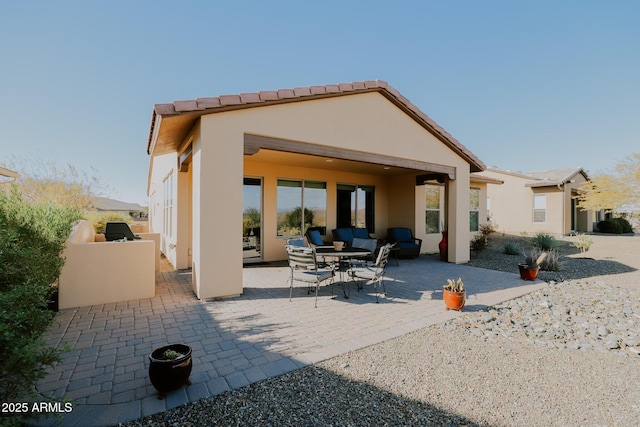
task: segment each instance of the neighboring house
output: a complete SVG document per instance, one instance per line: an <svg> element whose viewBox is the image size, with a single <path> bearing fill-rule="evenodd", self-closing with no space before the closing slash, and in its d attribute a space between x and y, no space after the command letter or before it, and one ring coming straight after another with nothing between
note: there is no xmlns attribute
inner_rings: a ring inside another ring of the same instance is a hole
<svg viewBox="0 0 640 427"><path fill-rule="evenodd" d="M487 188L487 212L499 231L510 234L524 234L547 233L554 235L567 235L573 232L592 232L594 223L599 219L595 212L578 209L576 198L579 187L590 178L583 168L571 168L525 173L507 171L495 168L488 168L477 175L504 181L502 185Z"/></svg>
<svg viewBox="0 0 640 427"><path fill-rule="evenodd" d="M95 210L102 212L116 212L125 213L132 217L139 217L144 215L145 207L136 203L129 203L102 197L94 197L92 204Z"/></svg>
<svg viewBox="0 0 640 427"><path fill-rule="evenodd" d="M384 238L388 227L408 227L424 242L420 252L437 252L442 223L448 228L450 262L463 263L469 261L470 218L486 219L486 184L497 180L480 177L472 181L471 173L482 171L486 167L476 156L383 80L308 87L205 98L154 105L146 151L151 156L148 186L150 231L162 233L161 250L176 269L192 268L192 286L197 296L202 299L242 294L242 269L248 249L255 261L286 260L285 242L287 238L303 235L306 226L320 227L326 240L331 240L331 229L352 225L365 227L378 238ZM471 186L479 190L477 207L470 204ZM247 243L249 236L255 244Z"/></svg>
<svg viewBox="0 0 640 427"><path fill-rule="evenodd" d="M17 173L8 169L1 167L0 168L0 184L5 183L13 182L17 179L18 175Z"/></svg>

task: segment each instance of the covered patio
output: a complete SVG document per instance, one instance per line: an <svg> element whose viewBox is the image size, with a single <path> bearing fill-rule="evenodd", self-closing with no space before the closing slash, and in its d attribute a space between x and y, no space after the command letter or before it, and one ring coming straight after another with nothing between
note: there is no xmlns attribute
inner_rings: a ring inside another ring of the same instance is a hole
<svg viewBox="0 0 640 427"><path fill-rule="evenodd" d="M399 266L390 263L385 272L387 295L377 303L370 287L358 292L352 284L350 299L345 299L336 286L336 297L332 299L330 286L321 287L317 310L313 308L314 295L307 295L306 287L295 287L290 303L288 283L289 268L281 264L263 264L243 268L244 295L222 301L200 301L191 290L191 270L175 270L165 261L163 271L156 274L156 294L155 298L62 310L45 338L51 346L61 346L67 342L72 349L48 376L39 382L38 391L59 401L64 398L73 400L73 411L64 415L63 425L112 425L149 415L285 373L351 351L388 340L427 326L512 299L545 286L544 282L525 282L515 273L506 273L441 262L435 256L423 255L415 259L401 260ZM148 379L149 355L154 348L179 341L193 348L193 368L190 386L172 392L162 401ZM468 292L467 304L461 313L445 310L442 298L442 286L448 278L462 277ZM54 425L56 421L49 417L41 425Z"/></svg>

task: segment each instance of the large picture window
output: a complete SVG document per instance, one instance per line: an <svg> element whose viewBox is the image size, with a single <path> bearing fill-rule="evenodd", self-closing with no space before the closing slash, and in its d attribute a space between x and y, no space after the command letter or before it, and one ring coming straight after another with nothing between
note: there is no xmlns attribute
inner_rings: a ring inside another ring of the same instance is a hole
<svg viewBox="0 0 640 427"><path fill-rule="evenodd" d="M480 190L476 188L471 188L470 191L470 231L475 232L479 230L479 206Z"/></svg>
<svg viewBox="0 0 640 427"><path fill-rule="evenodd" d="M542 223L546 222L546 195L534 195L533 202L533 223Z"/></svg>
<svg viewBox="0 0 640 427"><path fill-rule="evenodd" d="M375 209L375 186L347 184L338 184L337 189L337 219L336 223L338 228L349 227L354 227L365 228L371 233L375 232L375 219L374 215Z"/></svg>
<svg viewBox="0 0 640 427"><path fill-rule="evenodd" d="M425 185L426 196L425 215L426 220L425 225L425 234L440 233L440 204L442 187L434 185Z"/></svg>
<svg viewBox="0 0 640 427"><path fill-rule="evenodd" d="M326 203L327 195L325 182L296 180L279 179L277 183L277 236L282 237L298 237L302 236L308 227L326 227Z"/></svg>

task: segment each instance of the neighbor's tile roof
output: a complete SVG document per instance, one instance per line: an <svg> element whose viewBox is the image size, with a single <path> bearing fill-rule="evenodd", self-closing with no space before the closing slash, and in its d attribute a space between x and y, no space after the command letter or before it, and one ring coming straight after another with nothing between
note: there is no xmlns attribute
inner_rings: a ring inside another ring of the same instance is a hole
<svg viewBox="0 0 640 427"><path fill-rule="evenodd" d="M572 178L581 173L587 178L589 178L583 168L579 167L575 167L573 168L568 168L534 172L526 174L535 178L535 180L528 183L525 185L532 187L536 187L557 185L561 185L569 182Z"/></svg>
<svg viewBox="0 0 640 427"><path fill-rule="evenodd" d="M207 114L237 109L257 107L282 103L301 101L375 91L380 93L412 117L419 123L471 164L473 172L485 169L485 165L469 150L396 90L386 82L379 80L293 88L232 95L224 95L213 97L199 98L192 100L175 101L171 103L156 104L153 110L147 146L147 152L151 155L158 136L159 119L170 118L183 115L188 115L194 118ZM185 121L185 126L193 123Z"/></svg>
<svg viewBox="0 0 640 427"><path fill-rule="evenodd" d="M540 187L561 185L569 182L574 177L579 174L582 174L587 180L589 178L585 170L581 167L577 167L531 172L515 172L492 167L486 168L486 170L520 177L531 180L524 185L531 187Z"/></svg>

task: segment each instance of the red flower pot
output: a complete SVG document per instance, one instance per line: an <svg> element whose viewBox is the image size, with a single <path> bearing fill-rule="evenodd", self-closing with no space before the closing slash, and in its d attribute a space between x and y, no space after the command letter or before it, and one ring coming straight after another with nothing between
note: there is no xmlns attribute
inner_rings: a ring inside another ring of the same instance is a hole
<svg viewBox="0 0 640 427"><path fill-rule="evenodd" d="M539 270L539 266L530 266L526 264L520 264L518 265L521 278L521 279L526 280L536 280L538 275Z"/></svg>
<svg viewBox="0 0 640 427"><path fill-rule="evenodd" d="M444 289L443 292L443 299L447 310L451 310L449 309L460 311L464 307L466 300L466 291L458 292L454 292Z"/></svg>

